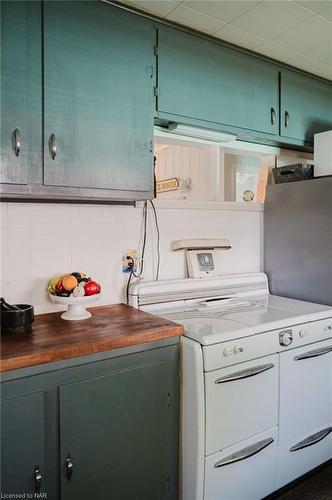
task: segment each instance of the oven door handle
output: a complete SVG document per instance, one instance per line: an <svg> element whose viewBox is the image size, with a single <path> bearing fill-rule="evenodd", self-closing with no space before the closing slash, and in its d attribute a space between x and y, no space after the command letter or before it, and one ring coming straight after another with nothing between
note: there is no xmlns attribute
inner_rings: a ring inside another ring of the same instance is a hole
<svg viewBox="0 0 332 500"><path fill-rule="evenodd" d="M261 451L275 441L271 437L260 441L228 456L215 463L214 468L218 468L238 462L253 456Z"/></svg>
<svg viewBox="0 0 332 500"><path fill-rule="evenodd" d="M329 347L325 347L321 348L312 350L294 357L294 361L308 359L316 357L332 352L332 346L327 346Z"/></svg>
<svg viewBox="0 0 332 500"><path fill-rule="evenodd" d="M218 384L229 382L251 377L262 373L275 367L274 363L269 363L267 364L261 365L246 369L226 375L215 380L215 383Z"/></svg>
<svg viewBox="0 0 332 500"><path fill-rule="evenodd" d="M307 447L315 444L322 440L329 435L332 431L332 427L328 427L312 435L296 444L290 448L290 452L293 452Z"/></svg>

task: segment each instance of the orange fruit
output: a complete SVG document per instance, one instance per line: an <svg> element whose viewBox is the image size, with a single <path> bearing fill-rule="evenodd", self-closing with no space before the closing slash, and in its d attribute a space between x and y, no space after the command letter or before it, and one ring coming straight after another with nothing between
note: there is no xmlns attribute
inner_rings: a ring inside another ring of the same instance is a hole
<svg viewBox="0 0 332 500"><path fill-rule="evenodd" d="M65 275L62 279L62 286L64 289L68 291L72 291L78 284L78 282L75 276L69 275Z"/></svg>

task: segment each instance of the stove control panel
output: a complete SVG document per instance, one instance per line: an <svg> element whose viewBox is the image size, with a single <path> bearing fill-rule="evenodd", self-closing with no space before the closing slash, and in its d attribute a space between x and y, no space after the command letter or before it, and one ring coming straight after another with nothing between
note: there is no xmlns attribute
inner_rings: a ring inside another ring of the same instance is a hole
<svg viewBox="0 0 332 500"><path fill-rule="evenodd" d="M293 341L293 331L290 329L286 329L288 330L281 331L279 334L279 341L280 345L286 347L290 345Z"/></svg>

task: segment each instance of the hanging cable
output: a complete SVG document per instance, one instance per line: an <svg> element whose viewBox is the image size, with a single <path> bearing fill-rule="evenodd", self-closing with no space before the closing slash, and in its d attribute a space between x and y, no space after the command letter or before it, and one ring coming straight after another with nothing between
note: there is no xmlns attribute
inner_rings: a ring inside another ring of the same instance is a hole
<svg viewBox="0 0 332 500"><path fill-rule="evenodd" d="M157 235L157 264L156 277L156 281L160 280L159 279L160 267L160 232L158 219L156 209L153 201L151 199L150 202L153 210L154 216L155 224Z"/></svg>
<svg viewBox="0 0 332 500"><path fill-rule="evenodd" d="M135 278L139 278L143 275L144 265L144 259L146 246L147 234L147 202L145 202L143 209L143 219L142 223L143 229L143 236L142 249L140 263L140 268L138 273L135 273L134 268L135 263L133 258L128 256L127 258L128 262L128 267L130 268L130 272L127 283L126 290L126 299L127 305L129 302L129 290L131 282L133 275Z"/></svg>

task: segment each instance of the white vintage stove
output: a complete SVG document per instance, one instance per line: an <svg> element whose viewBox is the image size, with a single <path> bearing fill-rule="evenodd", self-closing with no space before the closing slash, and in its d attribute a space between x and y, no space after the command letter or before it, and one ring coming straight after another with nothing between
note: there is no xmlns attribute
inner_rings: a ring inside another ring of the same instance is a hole
<svg viewBox="0 0 332 500"><path fill-rule="evenodd" d="M332 457L332 308L315 304L270 295L266 274L253 274L230 275L216 278L175 280L134 284L130 291L130 303L134 306L185 325L185 335L182 340L182 449L181 468L183 500L259 500Z"/></svg>

